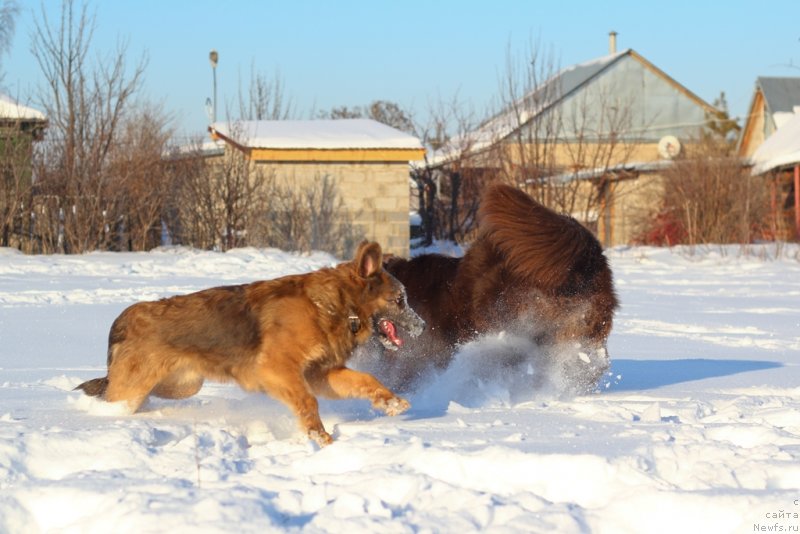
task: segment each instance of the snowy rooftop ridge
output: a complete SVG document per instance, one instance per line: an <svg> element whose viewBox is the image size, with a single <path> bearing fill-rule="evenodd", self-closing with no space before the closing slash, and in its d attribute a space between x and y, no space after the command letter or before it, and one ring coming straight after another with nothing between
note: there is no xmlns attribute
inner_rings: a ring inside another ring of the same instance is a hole
<svg viewBox="0 0 800 534"><path fill-rule="evenodd" d="M795 113L791 118L787 120L770 136L760 145L750 158L753 165L751 172L755 176L772 170L790 166L800 163L800 113Z"/></svg>
<svg viewBox="0 0 800 534"><path fill-rule="evenodd" d="M572 93L588 81L598 75L619 59L634 52L629 48L624 50L565 67L539 85L528 92L517 101L489 119L472 131L457 136L436 152L428 160L434 165L454 159L467 152L479 152L497 143L534 118Z"/></svg>
<svg viewBox="0 0 800 534"><path fill-rule="evenodd" d="M0 93L0 119L29 120L46 120L45 116L42 112L27 106L21 104L9 96L4 94Z"/></svg>
<svg viewBox="0 0 800 534"><path fill-rule="evenodd" d="M423 148L420 140L411 135L371 119L319 119L317 120L273 120L226 122L216 122L210 126L210 130L249 148L292 149L321 149L326 150L359 149L399 149L418 150Z"/></svg>

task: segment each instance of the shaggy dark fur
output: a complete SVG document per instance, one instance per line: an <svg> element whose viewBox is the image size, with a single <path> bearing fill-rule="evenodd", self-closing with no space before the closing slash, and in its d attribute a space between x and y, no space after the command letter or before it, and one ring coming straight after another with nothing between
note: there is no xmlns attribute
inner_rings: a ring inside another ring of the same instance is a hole
<svg viewBox="0 0 800 534"><path fill-rule="evenodd" d="M612 326L614 312L618 305L613 286L612 274L601 246L595 237L574 219L558 214L536 202L521 190L505 185L494 185L487 190L481 201L478 236L461 259L432 254L411 259L389 258L385 267L407 287L410 304L428 323L426 333L391 358L390 380L406 388L432 363L440 368L447 366L458 344L472 340L481 334L509 330L528 336L543 348L575 346L575 361L566 362L579 390L592 389L609 366L605 345Z"/></svg>

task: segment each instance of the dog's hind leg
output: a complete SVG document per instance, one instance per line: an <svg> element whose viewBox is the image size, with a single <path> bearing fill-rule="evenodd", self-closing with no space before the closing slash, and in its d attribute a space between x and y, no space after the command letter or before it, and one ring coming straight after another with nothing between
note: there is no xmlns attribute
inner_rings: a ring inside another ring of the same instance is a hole
<svg viewBox="0 0 800 534"><path fill-rule="evenodd" d="M152 394L160 398L173 399L182 399L190 397L200 391L204 382L204 377L196 373L186 371L184 372L174 372L159 382L152 390Z"/></svg>
<svg viewBox="0 0 800 534"><path fill-rule="evenodd" d="M322 373L315 373L308 377L313 390L320 395L333 399L354 398L362 398L371 401L373 407L380 410L391 416L398 415L410 408L410 404L404 399L397 396L383 385L380 381L371 375L344 367L338 367Z"/></svg>
<svg viewBox="0 0 800 534"><path fill-rule="evenodd" d="M153 387L151 384L135 383L126 383L121 380L114 380L113 378L109 380L109 385L104 396L105 400L110 403L125 402L131 413L135 413L141 406L147 398Z"/></svg>
<svg viewBox="0 0 800 534"><path fill-rule="evenodd" d="M159 358L128 353L126 354L116 354L114 360L109 367L108 374L108 385L105 392L104 397L107 402L125 402L132 413L136 412L151 392L168 373L163 364L158 365Z"/></svg>

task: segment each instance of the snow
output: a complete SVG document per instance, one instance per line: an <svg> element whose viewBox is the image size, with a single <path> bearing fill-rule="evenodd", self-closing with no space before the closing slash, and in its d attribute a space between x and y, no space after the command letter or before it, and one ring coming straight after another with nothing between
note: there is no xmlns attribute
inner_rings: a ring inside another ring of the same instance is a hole
<svg viewBox="0 0 800 534"><path fill-rule="evenodd" d="M45 115L39 111L21 104L12 98L4 94L0 93L0 119L42 120L46 119Z"/></svg>
<svg viewBox="0 0 800 534"><path fill-rule="evenodd" d="M223 122L214 123L211 127L214 131L245 146L259 148L282 149L404 149L419 150L423 148L418 138L371 119L316 119L318 120L242 121L231 124Z"/></svg>
<svg viewBox="0 0 800 534"><path fill-rule="evenodd" d="M374 412L362 401L321 401L322 419L337 441L322 450L302 436L287 409L267 396L244 393L233 385L206 384L197 396L181 401L152 400L136 415L123 415L116 407L70 390L83 380L104 374L107 331L115 316L130 303L209 287L313 270L337 261L326 254L298 255L271 249L242 249L220 254L172 247L147 253L95 253L79 256L25 256L5 248L0 254L0 532L284 532L710 532L797 531L800 527L800 247L786 244L778 247L685 249L618 248L608 251L622 304L609 343L613 369L597 394L571 398L560 395L556 384L534 391L530 384L543 371L533 358L511 367L497 364L505 352L536 351L507 333L490 334L462 348L452 366L408 395L412 410L393 419ZM355 364L369 368L378 355L364 353Z"/></svg>
<svg viewBox="0 0 800 534"><path fill-rule="evenodd" d="M751 162L753 163L752 174L757 175L776 169L800 163L800 113L796 112L789 118L785 118L779 128L758 147L751 157Z"/></svg>

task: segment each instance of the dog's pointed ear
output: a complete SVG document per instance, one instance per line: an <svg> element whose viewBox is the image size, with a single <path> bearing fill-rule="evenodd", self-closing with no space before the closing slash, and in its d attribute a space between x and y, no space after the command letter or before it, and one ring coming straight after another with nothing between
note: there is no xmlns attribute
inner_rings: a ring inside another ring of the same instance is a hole
<svg viewBox="0 0 800 534"><path fill-rule="evenodd" d="M367 278L375 274L382 269L382 250L380 245L376 242L370 242L364 241L359 247L355 257L355 262L358 274L363 278Z"/></svg>

